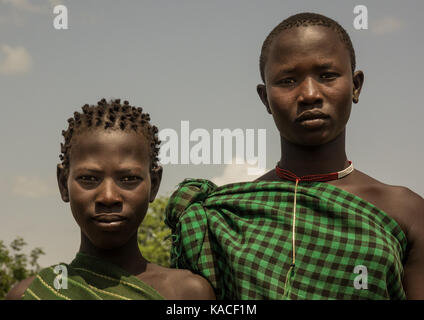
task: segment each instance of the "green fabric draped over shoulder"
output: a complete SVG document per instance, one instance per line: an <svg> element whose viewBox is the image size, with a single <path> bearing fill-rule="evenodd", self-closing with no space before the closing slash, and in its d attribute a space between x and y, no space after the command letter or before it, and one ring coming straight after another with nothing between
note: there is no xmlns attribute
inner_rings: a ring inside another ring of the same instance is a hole
<svg viewBox="0 0 424 320"><path fill-rule="evenodd" d="M186 179L172 195L166 210L166 222L172 230L173 244L171 254L173 267L188 269L208 279L214 288L218 299L406 299L402 284L403 264L406 254L407 238L396 221L370 203L350 193L326 183L316 182L302 182L298 185L296 199L295 248L296 265L291 269L293 248L292 243L293 214L295 182L287 181L277 182L250 182L236 183L218 187L208 180Z"/></svg>
<svg viewBox="0 0 424 320"><path fill-rule="evenodd" d="M78 253L73 261L68 265L63 263L41 270L25 292L22 299L25 300L131 300L162 300L164 299L157 291L134 276L119 267L108 262L82 253ZM62 270L66 270L67 275Z"/></svg>

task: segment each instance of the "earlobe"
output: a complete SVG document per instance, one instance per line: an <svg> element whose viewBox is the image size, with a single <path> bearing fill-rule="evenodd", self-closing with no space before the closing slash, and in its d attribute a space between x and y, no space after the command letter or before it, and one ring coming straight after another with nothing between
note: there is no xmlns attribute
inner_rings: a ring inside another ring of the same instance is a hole
<svg viewBox="0 0 424 320"><path fill-rule="evenodd" d="M58 185L62 200L65 202L69 202L69 194L67 184L67 178L66 171L62 164L58 164L57 167L57 179Z"/></svg>
<svg viewBox="0 0 424 320"><path fill-rule="evenodd" d="M158 167L151 170L151 184L150 197L149 202L153 202L155 199L159 189L161 181L162 175L163 170L161 166L158 166Z"/></svg>
<svg viewBox="0 0 424 320"><path fill-rule="evenodd" d="M266 86L262 84L258 84L257 87L257 92L262 102L266 108L267 112L270 114L272 114L271 109L270 109L267 97Z"/></svg>

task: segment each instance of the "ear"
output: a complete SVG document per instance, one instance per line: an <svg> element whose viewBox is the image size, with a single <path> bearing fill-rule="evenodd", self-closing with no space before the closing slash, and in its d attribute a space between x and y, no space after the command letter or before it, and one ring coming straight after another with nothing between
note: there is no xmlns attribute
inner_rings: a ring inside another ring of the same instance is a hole
<svg viewBox="0 0 424 320"><path fill-rule="evenodd" d="M159 189L161 181L162 175L163 170L161 166L160 166L150 171L152 172L150 173L151 181L151 186L150 197L149 201L152 202L154 201Z"/></svg>
<svg viewBox="0 0 424 320"><path fill-rule="evenodd" d="M364 82L364 74L363 72L359 70L360 71L355 71L355 73L353 75L353 87L352 100L354 103L358 103L359 99L360 92Z"/></svg>
<svg viewBox="0 0 424 320"><path fill-rule="evenodd" d="M262 102L265 106L269 114L272 114L271 109L270 109L267 97L266 86L263 84L258 84L257 87L257 92Z"/></svg>
<svg viewBox="0 0 424 320"><path fill-rule="evenodd" d="M61 197L64 202L69 202L69 195L67 183L68 175L67 177L66 171L62 164L58 164L57 167L57 178L58 186L60 191Z"/></svg>

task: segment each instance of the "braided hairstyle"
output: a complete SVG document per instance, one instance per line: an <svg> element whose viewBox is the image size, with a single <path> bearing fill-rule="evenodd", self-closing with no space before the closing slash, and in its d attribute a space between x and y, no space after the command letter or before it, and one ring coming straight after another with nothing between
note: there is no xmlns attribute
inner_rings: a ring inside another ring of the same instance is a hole
<svg viewBox="0 0 424 320"><path fill-rule="evenodd" d="M261 77L263 82L265 83L265 76L264 71L267 60L268 59L269 51L274 39L284 30L302 26L322 26L327 27L336 32L342 42L346 47L350 55L352 73L355 71L356 63L355 52L350 38L345 29L334 20L323 15L315 13L307 13L300 13L289 17L276 26L270 33L265 40L262 46L259 63Z"/></svg>
<svg viewBox="0 0 424 320"><path fill-rule="evenodd" d="M135 131L140 131L148 141L150 148L150 156L151 160L150 171L158 167L158 156L160 141L157 136L158 132L158 128L150 123L150 114L142 112L143 108L139 107L130 106L128 100L121 104L119 99L111 100L108 103L105 99L101 99L96 105L91 105L85 104L82 108L83 113L74 112L74 116L68 119L68 129L61 132L64 138L64 144L61 142L61 153L59 156L65 171L66 177L69 173L69 168L70 164L69 160L70 154L70 150L72 146L72 138L76 133L80 133L91 128L96 129L102 128L105 130L109 129Z"/></svg>

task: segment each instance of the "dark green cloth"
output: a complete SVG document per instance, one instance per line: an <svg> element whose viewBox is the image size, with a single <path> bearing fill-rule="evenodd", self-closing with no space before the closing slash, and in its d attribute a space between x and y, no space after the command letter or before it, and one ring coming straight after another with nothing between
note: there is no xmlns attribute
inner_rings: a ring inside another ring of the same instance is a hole
<svg viewBox="0 0 424 320"><path fill-rule="evenodd" d="M22 300L120 300L160 300L164 299L157 291L137 278L121 268L106 261L82 253L78 253L73 261L68 265L63 263L59 264L67 268L67 288L55 289L55 279L63 272L54 273L55 265L42 270L36 277L24 294ZM56 282L63 284L63 279Z"/></svg>
<svg viewBox="0 0 424 320"><path fill-rule="evenodd" d="M402 284L403 263L406 253L407 239L398 224L384 212L368 202L350 193L326 183L316 182L301 182L297 188L296 232L296 266L289 272L292 261L292 239L293 207L295 183L290 181L236 183L218 187L208 180L186 179L172 195L166 210L166 222L173 231L172 263L174 267L188 269L208 279L214 287L218 299L406 299ZM354 271L357 266L362 269Z"/></svg>

